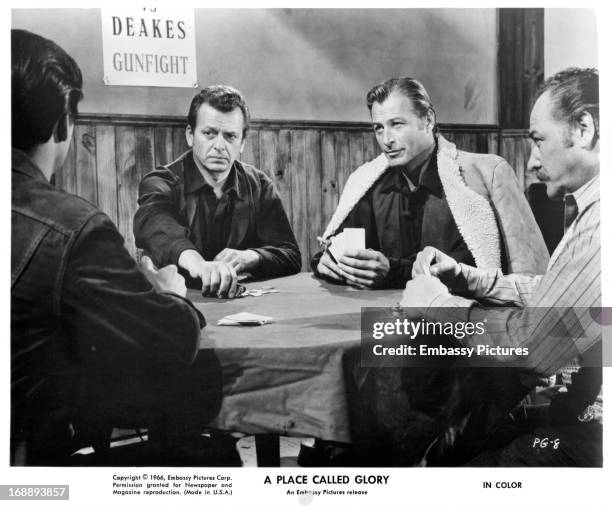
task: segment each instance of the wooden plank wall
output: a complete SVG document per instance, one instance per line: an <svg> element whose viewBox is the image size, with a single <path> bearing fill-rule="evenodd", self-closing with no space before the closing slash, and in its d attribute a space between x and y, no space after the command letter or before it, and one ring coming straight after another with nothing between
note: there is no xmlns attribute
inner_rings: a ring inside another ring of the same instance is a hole
<svg viewBox="0 0 612 506"><path fill-rule="evenodd" d="M291 222L302 253L304 270L308 269L308 260L317 249L316 235L320 235L334 210L347 178L352 170L380 153L370 126L366 123L278 122L254 121L241 159L263 170L274 182ZM93 115L80 117L75 128L73 142L64 167L56 176L56 185L89 200L109 215L125 238L128 250L135 255L132 221L137 205L136 201L139 179L156 166L170 162L187 149L183 120L179 118ZM495 126L442 125L442 133L461 149L478 152L501 152L515 168L522 183L529 147L524 131L516 131L501 135L502 143L498 143L499 134Z"/></svg>
<svg viewBox="0 0 612 506"><path fill-rule="evenodd" d="M502 129L519 129L528 128L532 101L544 77L544 8L501 8L498 12L498 44L499 124Z"/></svg>
<svg viewBox="0 0 612 506"><path fill-rule="evenodd" d="M527 130L516 129L518 130L502 130L500 137L499 154L511 164L515 171L520 184L522 185L522 190L526 192L530 185L538 181L533 171L529 171L527 166L531 151L531 143Z"/></svg>

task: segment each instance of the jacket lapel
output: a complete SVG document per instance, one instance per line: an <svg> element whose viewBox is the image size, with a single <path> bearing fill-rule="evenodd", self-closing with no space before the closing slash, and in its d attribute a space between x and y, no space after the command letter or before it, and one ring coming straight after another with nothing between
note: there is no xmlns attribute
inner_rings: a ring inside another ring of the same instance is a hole
<svg viewBox="0 0 612 506"><path fill-rule="evenodd" d="M461 167L458 160L459 154L456 145L439 136L437 160L439 176L444 190L444 194L456 224L478 267L483 268L501 268L501 252L498 226L492 206L488 200L467 186L461 172Z"/></svg>
<svg viewBox="0 0 612 506"><path fill-rule="evenodd" d="M326 240L333 236L357 203L388 168L387 159L383 153L373 160L364 164L356 169L348 178L342 193L337 207L330 221L323 234L322 238Z"/></svg>

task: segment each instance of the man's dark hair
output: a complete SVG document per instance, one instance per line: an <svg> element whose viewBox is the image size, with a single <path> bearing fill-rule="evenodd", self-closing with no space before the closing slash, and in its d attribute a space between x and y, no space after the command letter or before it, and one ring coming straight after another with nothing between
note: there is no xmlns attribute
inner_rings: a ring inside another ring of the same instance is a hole
<svg viewBox="0 0 612 506"><path fill-rule="evenodd" d="M593 118L595 129L594 144L599 136L599 87L598 70L594 68L577 68L573 67L561 71L548 78L540 87L534 101L546 92L550 91L553 107L552 116L557 120L565 123L570 127L577 126L584 113L588 112Z"/></svg>
<svg viewBox="0 0 612 506"><path fill-rule="evenodd" d="M244 117L243 137L243 141L246 137L249 129L250 121L250 116L249 109L243 96L238 90L232 87L224 85L213 85L205 88L195 95L191 103L188 115L188 124L194 132L196 125L197 115L201 106L206 102L212 107L217 110L225 113L230 112L239 107Z"/></svg>
<svg viewBox="0 0 612 506"><path fill-rule="evenodd" d="M26 152L38 145L47 142L52 135L55 124L66 115L71 120L75 119L78 112L78 103L83 97L81 72L75 61L60 47L52 41L27 31L13 29L11 33L12 107L12 146ZM60 141L62 134L66 136L67 132L60 130Z"/></svg>
<svg viewBox="0 0 612 506"><path fill-rule="evenodd" d="M430 111L433 115L434 121L433 133L437 133L438 129L436 121L436 113L429 95L422 83L415 79L410 77L402 77L398 78L391 78L375 86L367 93L366 100L369 111L371 112L374 103L382 103L389 98L392 92L397 91L401 93L408 98L411 102L416 115L420 118L425 118Z"/></svg>

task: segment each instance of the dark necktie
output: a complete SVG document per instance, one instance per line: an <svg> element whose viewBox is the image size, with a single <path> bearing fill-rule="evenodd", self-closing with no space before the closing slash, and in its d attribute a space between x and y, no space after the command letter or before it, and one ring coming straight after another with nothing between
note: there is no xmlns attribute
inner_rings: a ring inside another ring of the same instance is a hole
<svg viewBox="0 0 612 506"><path fill-rule="evenodd" d="M567 194L564 198L565 203L564 214L564 234L568 229L577 216L578 214L578 207L575 199L572 194Z"/></svg>

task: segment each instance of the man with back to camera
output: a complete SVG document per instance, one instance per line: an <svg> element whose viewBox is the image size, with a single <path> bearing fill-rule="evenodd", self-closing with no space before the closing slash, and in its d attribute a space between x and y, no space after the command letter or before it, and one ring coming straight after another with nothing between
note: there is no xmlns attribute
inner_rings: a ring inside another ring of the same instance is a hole
<svg viewBox="0 0 612 506"><path fill-rule="evenodd" d="M503 275L497 270L477 269L458 262L435 248L426 248L418 255L414 265L414 279L407 283L402 303L413 317L433 319L447 307L463 308L462 320L479 321L486 320L487 332L481 336L473 335L462 340L467 346L486 345L528 349L528 355L514 356L510 362L502 356L491 359L523 368L538 376L547 377L579 358L583 365L563 391L554 396L544 416L526 417L521 424L512 424L510 433L474 460L471 465L602 466L602 408L599 396L602 378L601 363L601 327L597 320L601 307L600 207L599 192L599 93L598 72L594 69L571 68L557 73L544 82L537 96L530 117L531 154L528 165L545 185L550 199L564 199L566 232L553 254L545 274L537 276ZM488 304L518 306L501 312L477 307L474 301L452 293L461 294ZM565 329L578 329L576 337L558 330L563 323ZM533 445L537 441L550 441L550 445ZM533 308L549 308L544 313Z"/></svg>
<svg viewBox="0 0 612 506"><path fill-rule="evenodd" d="M85 200L52 187L50 177L62 167L70 144L79 101L83 98L81 72L75 61L52 41L23 30L12 30L12 230L11 279L11 465L67 465L71 452L93 443L91 439L120 419L140 423L156 422L178 410L181 400L192 396L182 388L195 389L188 381L187 372L197 352L203 317L187 299L184 280L173 267L156 270L148 258L143 259L141 271L124 247L121 235L108 217ZM190 400L201 405L202 426L209 406ZM218 403L218 394L210 383L210 392ZM200 385L201 402L207 397ZM161 432L170 428L159 426Z"/></svg>
<svg viewBox="0 0 612 506"><path fill-rule="evenodd" d="M139 186L139 207L134 218L134 233L137 246L145 250L158 266L173 264L188 272L190 278L200 280L203 295L233 298L236 294L238 276L250 275L259 278L277 277L298 273L301 267L300 253L286 213L270 179L262 172L237 160L245 145L250 119L247 104L239 91L228 86L217 85L205 88L193 98L189 111L186 132L187 143L192 149L167 166L158 168L145 176Z"/></svg>
<svg viewBox="0 0 612 506"><path fill-rule="evenodd" d="M544 271L548 254L541 234L511 167L500 156L462 152L437 133L436 116L430 97L421 83L411 77L393 78L373 87L366 96L375 134L383 154L355 170L348 179L337 208L323 235L325 241L346 227L365 228L367 250L348 250L336 263L327 251L314 254L311 265L316 275L332 282L349 284L362 288L403 287L411 277L412 265L417 253L426 245L434 246L461 262L484 267L502 267L505 272L540 273Z"/></svg>

